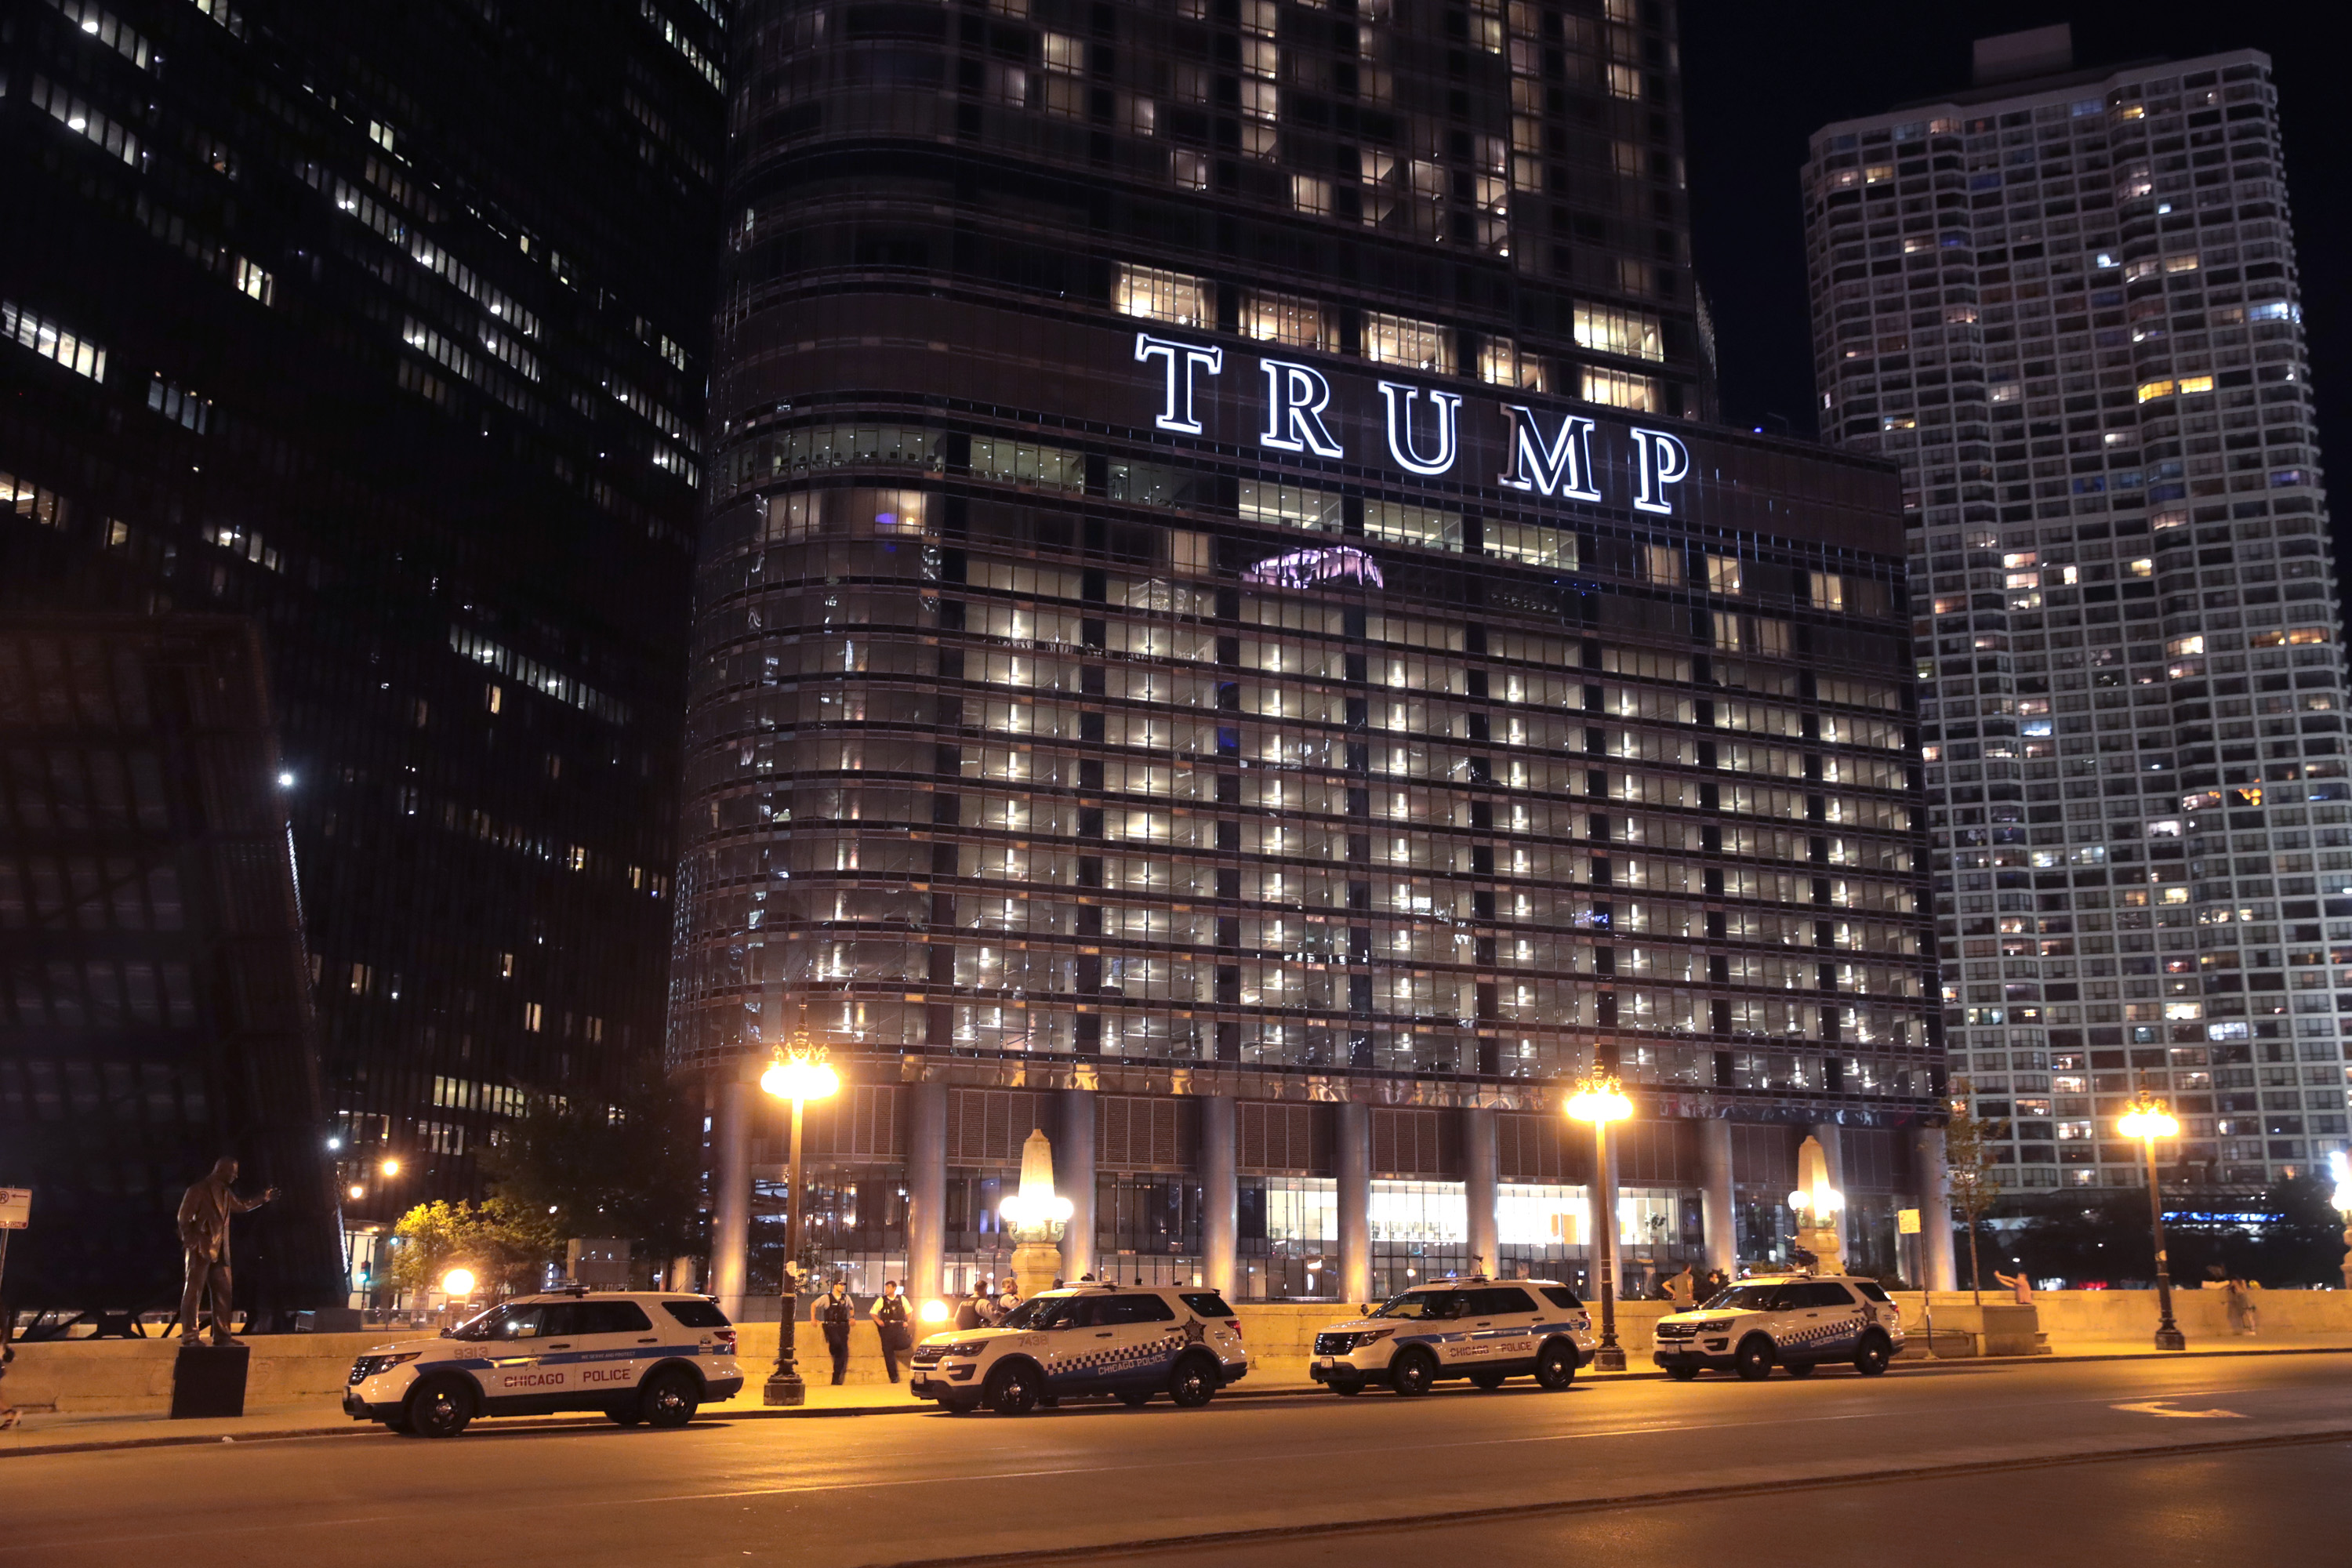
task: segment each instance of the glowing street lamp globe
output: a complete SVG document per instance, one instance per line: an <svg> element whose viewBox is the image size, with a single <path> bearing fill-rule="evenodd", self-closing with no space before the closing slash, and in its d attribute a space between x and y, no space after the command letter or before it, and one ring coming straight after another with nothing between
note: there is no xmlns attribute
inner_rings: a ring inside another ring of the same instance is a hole
<svg viewBox="0 0 2352 1568"><path fill-rule="evenodd" d="M822 1056L797 1052L771 1063L760 1079L762 1089L776 1099L801 1101L827 1100L837 1092L841 1082L837 1071L825 1062Z"/></svg>
<svg viewBox="0 0 2352 1568"><path fill-rule="evenodd" d="M2164 1102L2143 1093L2126 1106L2117 1123L2118 1131L2125 1137L2151 1141L2178 1136L2180 1125Z"/></svg>
<svg viewBox="0 0 2352 1568"><path fill-rule="evenodd" d="M1614 1077L1607 1077L1595 1073L1578 1083L1564 1107L1566 1114L1572 1119L1586 1122L1604 1123L1630 1119L1633 1107Z"/></svg>
<svg viewBox="0 0 2352 1568"><path fill-rule="evenodd" d="M443 1292L453 1297L467 1297L472 1293L477 1283L476 1276L468 1269L461 1267L450 1269L444 1276L441 1282Z"/></svg>

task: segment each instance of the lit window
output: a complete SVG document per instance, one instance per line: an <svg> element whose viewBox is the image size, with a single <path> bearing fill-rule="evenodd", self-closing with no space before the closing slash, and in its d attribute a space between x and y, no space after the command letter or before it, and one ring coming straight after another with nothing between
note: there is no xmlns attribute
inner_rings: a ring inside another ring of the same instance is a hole
<svg viewBox="0 0 2352 1568"><path fill-rule="evenodd" d="M0 300L0 340L12 341L74 373L101 383L105 378L107 350L65 331L55 323L21 310L13 302Z"/></svg>
<svg viewBox="0 0 2352 1568"><path fill-rule="evenodd" d="M1478 369L1480 379L1490 384L1518 387L1536 392L1547 391L1543 363L1534 355L1521 355L1513 339L1498 336L1487 336L1481 343Z"/></svg>
<svg viewBox="0 0 2352 1568"><path fill-rule="evenodd" d="M1244 336L1293 348L1327 351L1336 346L1329 312L1319 302L1296 296L1253 290L1244 294L1241 306L1239 326Z"/></svg>
<svg viewBox="0 0 2352 1568"><path fill-rule="evenodd" d="M1592 351L1654 361L1664 359L1659 318L1646 312L1579 302L1573 309L1573 334L1580 346Z"/></svg>
<svg viewBox="0 0 2352 1568"><path fill-rule="evenodd" d="M1738 558L1709 554L1706 558L1709 592L1722 595L1736 595L1742 592L1742 565Z"/></svg>
<svg viewBox="0 0 2352 1568"><path fill-rule="evenodd" d="M1265 481L1243 480L1239 487L1239 514L1245 520L1337 533L1342 527L1342 502L1339 494Z"/></svg>
<svg viewBox="0 0 2352 1568"><path fill-rule="evenodd" d="M1660 411L1659 382L1653 377L1588 366L1580 372L1580 392L1584 401L1650 413Z"/></svg>
<svg viewBox="0 0 2352 1568"><path fill-rule="evenodd" d="M2210 374L2181 377L2178 384L2179 393L2185 395L2193 394L2212 392L2215 379Z"/></svg>
<svg viewBox="0 0 2352 1568"><path fill-rule="evenodd" d="M1211 320L1211 286L1204 279L1169 270L1119 264L1114 291L1115 308L1123 315L1188 326L1205 326Z"/></svg>
<svg viewBox="0 0 2352 1568"><path fill-rule="evenodd" d="M1363 337L1363 356L1377 363L1403 364L1442 375L1454 373L1447 332L1433 323L1381 312L1367 313Z"/></svg>
<svg viewBox="0 0 2352 1568"><path fill-rule="evenodd" d="M1331 183L1328 179L1302 174L1294 174L1291 179L1292 199L1295 211L1318 216L1328 216L1331 210Z"/></svg>
<svg viewBox="0 0 2352 1568"><path fill-rule="evenodd" d="M2137 389L2137 402L2144 403L2174 395L2177 386L2173 380L2167 378L2139 384Z"/></svg>

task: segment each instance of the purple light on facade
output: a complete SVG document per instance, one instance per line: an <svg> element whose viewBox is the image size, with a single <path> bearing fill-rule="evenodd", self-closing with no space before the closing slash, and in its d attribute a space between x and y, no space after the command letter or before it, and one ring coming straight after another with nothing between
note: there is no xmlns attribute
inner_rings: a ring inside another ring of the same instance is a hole
<svg viewBox="0 0 2352 1568"><path fill-rule="evenodd" d="M1386 585L1377 564L1365 552L1350 547L1326 547L1287 552L1260 561L1243 573L1243 582L1259 585L1301 589L1333 582L1353 582L1381 589Z"/></svg>

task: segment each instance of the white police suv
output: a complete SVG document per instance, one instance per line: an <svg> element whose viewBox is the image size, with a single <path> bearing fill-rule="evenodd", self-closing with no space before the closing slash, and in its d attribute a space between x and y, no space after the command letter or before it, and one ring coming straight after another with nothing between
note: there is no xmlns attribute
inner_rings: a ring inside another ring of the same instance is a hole
<svg viewBox="0 0 2352 1568"><path fill-rule="evenodd" d="M1498 1281L1477 1278L1436 1283L1405 1291L1358 1320L1333 1324L1316 1335L1310 1376L1341 1395L1356 1395L1370 1384L1385 1384L1400 1395L1418 1396L1442 1378L1466 1378L1482 1389L1496 1389L1512 1375L1531 1374L1541 1388L1569 1388L1578 1369L1591 1363L1596 1344L1589 1313L1570 1288L1546 1279Z"/></svg>
<svg viewBox="0 0 2352 1568"><path fill-rule="evenodd" d="M1137 1407L1163 1392L1181 1408L1206 1405L1219 1388L1246 1375L1248 1365L1239 1318L1213 1289L1087 1284L1043 1293L1020 1304L996 1327L932 1334L915 1347L910 1357L909 1388L953 1414L967 1414L984 1403L997 1414L1016 1415L1076 1396L1110 1395Z"/></svg>
<svg viewBox="0 0 2352 1568"><path fill-rule="evenodd" d="M343 1408L356 1420L377 1420L394 1432L426 1437L455 1437L477 1415L540 1415L568 1411L600 1411L623 1426L683 1426L702 1403L725 1400L740 1391L744 1377L735 1359L737 1333L723 1312L708 1298L670 1293L593 1293L576 1289L511 1300L437 1337L381 1346L357 1358L350 1375Z"/></svg>
<svg viewBox="0 0 2352 1568"><path fill-rule="evenodd" d="M1702 1369L1729 1370L1748 1380L1764 1380L1777 1363L1793 1376L1808 1376L1823 1363L1848 1362L1863 1375L1880 1375L1906 1342L1900 1311L1877 1280L1857 1277L1794 1275L1744 1279L1696 1309L1663 1317L1654 1327L1654 1361L1676 1381L1689 1381Z"/></svg>

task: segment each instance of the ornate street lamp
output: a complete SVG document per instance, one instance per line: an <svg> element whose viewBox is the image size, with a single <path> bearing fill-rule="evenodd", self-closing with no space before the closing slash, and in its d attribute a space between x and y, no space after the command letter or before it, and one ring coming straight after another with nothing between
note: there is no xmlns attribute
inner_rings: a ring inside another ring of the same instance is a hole
<svg viewBox="0 0 2352 1568"><path fill-rule="evenodd" d="M1816 1137L1807 1137L1800 1150L1800 1186L1789 1194L1787 1202L1800 1218L1797 1246L1814 1256L1814 1272L1832 1275L1844 1272L1839 1219L1844 1202L1843 1194L1830 1184L1825 1152Z"/></svg>
<svg viewBox="0 0 2352 1568"><path fill-rule="evenodd" d="M794 1363L794 1337L798 1296L798 1261L801 1239L802 1141L804 1102L830 1098L840 1089L839 1074L826 1063L824 1048L811 1046L804 1030L795 1030L788 1051L779 1051L760 1079L761 1089L772 1096L792 1102L786 1202L787 1238L780 1287L781 1314L776 1363L764 1387L763 1403L770 1406L799 1406L804 1403L805 1386Z"/></svg>
<svg viewBox="0 0 2352 1568"><path fill-rule="evenodd" d="M1616 1341L1614 1310L1614 1258L1616 1244L1615 1184L1607 1131L1611 1122L1630 1119L1633 1107L1614 1076L1605 1074L1597 1067L1573 1087L1563 1109L1570 1119L1591 1124L1595 1142L1594 1180L1591 1190L1593 1229L1601 1310L1602 1335L1592 1363L1599 1371L1624 1371L1627 1358Z"/></svg>
<svg viewBox="0 0 2352 1568"><path fill-rule="evenodd" d="M1021 1177L1017 1192L1000 1203L1000 1215L1016 1244L1013 1260L1016 1293L1025 1300L1050 1288L1061 1264L1058 1245L1075 1211L1072 1199L1057 1194L1054 1187L1051 1143L1042 1130L1033 1130L1024 1146Z"/></svg>
<svg viewBox="0 0 2352 1568"><path fill-rule="evenodd" d="M2156 1154L2157 1141L2179 1135L2179 1124L2163 1101L2151 1097L2144 1088L2125 1109L2116 1125L2123 1136L2139 1139L2144 1144L2150 1205L2157 1286L2159 1300L2160 1321L2155 1335L2155 1347L2161 1351L2185 1351L2185 1337L2174 1322L2167 1248L2163 1231L2159 1180Z"/></svg>

